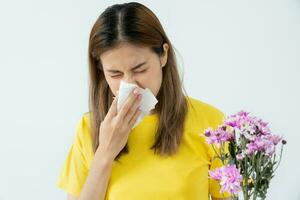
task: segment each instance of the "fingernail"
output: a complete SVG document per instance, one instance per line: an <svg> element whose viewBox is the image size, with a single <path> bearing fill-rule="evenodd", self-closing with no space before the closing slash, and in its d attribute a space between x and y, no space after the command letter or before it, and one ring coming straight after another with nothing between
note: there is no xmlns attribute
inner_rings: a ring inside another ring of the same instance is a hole
<svg viewBox="0 0 300 200"><path fill-rule="evenodd" d="M139 91L139 89L137 88L135 89L134 90L134 94L137 94Z"/></svg>

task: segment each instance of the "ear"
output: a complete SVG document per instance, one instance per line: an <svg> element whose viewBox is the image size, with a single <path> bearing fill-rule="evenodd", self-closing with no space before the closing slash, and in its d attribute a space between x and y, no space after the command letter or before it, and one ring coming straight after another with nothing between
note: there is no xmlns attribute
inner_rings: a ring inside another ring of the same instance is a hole
<svg viewBox="0 0 300 200"><path fill-rule="evenodd" d="M163 46L163 51L164 49L163 53L160 57L160 61L161 67L164 67L165 66L167 62L168 56L169 45L166 43L164 43Z"/></svg>

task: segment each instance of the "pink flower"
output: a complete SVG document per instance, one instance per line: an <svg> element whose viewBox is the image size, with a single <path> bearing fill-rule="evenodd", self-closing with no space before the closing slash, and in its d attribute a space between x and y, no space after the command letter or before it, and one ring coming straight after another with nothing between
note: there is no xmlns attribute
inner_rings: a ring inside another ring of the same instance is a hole
<svg viewBox="0 0 300 200"><path fill-rule="evenodd" d="M277 135L267 135L266 138L267 139L272 141L274 145L276 145L281 141L282 141L283 138L281 136Z"/></svg>
<svg viewBox="0 0 300 200"><path fill-rule="evenodd" d="M210 178L214 179L215 180L220 181L222 179L223 175L223 168L219 168L215 170L210 170L209 172Z"/></svg>
<svg viewBox="0 0 300 200"><path fill-rule="evenodd" d="M264 154L270 157L275 153L275 146L273 142L269 140L266 140L263 148L263 154Z"/></svg>
<svg viewBox="0 0 300 200"><path fill-rule="evenodd" d="M237 194L241 191L241 187L242 177L239 171L236 167L235 165L227 165L229 166L224 166L220 168L218 168L214 170L210 170L209 172L210 178L211 178L220 182L221 188L221 192L224 193L225 191L230 193L233 194Z"/></svg>
<svg viewBox="0 0 300 200"><path fill-rule="evenodd" d="M234 136L232 132L226 131L226 126L222 125L223 126L219 126L217 130L214 131L210 128L206 129L205 133L206 139L209 144L216 144L217 147L219 147L221 142L232 141L230 140L234 139Z"/></svg>
<svg viewBox="0 0 300 200"><path fill-rule="evenodd" d="M225 125L233 127L236 130L247 139L251 141L255 139L257 135L268 135L270 134L270 130L267 123L256 117L250 116L249 113L242 110L236 114L232 115L228 117L224 120Z"/></svg>
<svg viewBox="0 0 300 200"><path fill-rule="evenodd" d="M205 131L207 143L218 146L217 158L223 163L234 163L234 165L229 165L213 170L209 170L209 174L210 178L218 181L221 187L221 192L228 192L236 196L243 188L243 194L251 194L257 195L257 191L262 191L266 193L268 187L268 183L259 184L259 188L256 192L252 187L248 187L250 180L254 185L262 182L263 178L272 178L272 174L277 168L280 161L282 153L282 148L280 154L279 161L276 161L278 164L269 166L269 163L275 163L275 157L276 146L280 143L284 146L287 142L281 136L272 134L268 126L268 123L254 116L250 116L249 113L242 110L239 112L226 118L223 124L221 125L214 131L210 128ZM225 146L223 142L229 142L229 154L225 150ZM242 184L244 178L247 184ZM257 176L257 172L261 174L261 176ZM243 169L240 172L239 169Z"/></svg>
<svg viewBox="0 0 300 200"><path fill-rule="evenodd" d="M258 136L252 141L246 145L247 149L246 148L246 153L247 155L251 155L257 152L261 152L265 155L269 156L270 158L275 152L275 147L282 139L283 138L277 135L273 135L269 134L271 135L264 135Z"/></svg>

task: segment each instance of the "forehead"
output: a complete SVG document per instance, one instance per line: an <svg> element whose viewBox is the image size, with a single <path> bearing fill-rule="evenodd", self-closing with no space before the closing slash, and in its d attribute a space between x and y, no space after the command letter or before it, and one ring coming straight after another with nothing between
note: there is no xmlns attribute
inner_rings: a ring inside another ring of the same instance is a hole
<svg viewBox="0 0 300 200"><path fill-rule="evenodd" d="M114 48L107 51L100 55L100 58L104 69L122 69L129 68L137 64L148 60L155 55L151 50L149 47L147 47L139 46L128 43L121 43L121 44Z"/></svg>

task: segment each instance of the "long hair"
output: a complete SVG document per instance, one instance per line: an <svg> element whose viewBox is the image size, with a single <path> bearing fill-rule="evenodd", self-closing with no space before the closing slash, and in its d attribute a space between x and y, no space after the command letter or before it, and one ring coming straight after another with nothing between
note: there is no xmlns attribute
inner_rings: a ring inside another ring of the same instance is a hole
<svg viewBox="0 0 300 200"><path fill-rule="evenodd" d="M109 7L100 15L93 26L90 34L88 55L89 63L89 109L91 116L91 130L94 154L99 146L99 128L107 113L113 100L113 94L110 89L104 75L102 64L99 56L104 52L117 46L123 42L128 42L132 44L148 47L159 56L163 54L163 43L169 44L168 59L166 64L162 69L163 76L161 87L156 97L159 101L156 105L155 110L159 117L159 121L156 127L155 142L150 148L160 155L170 156L177 152L183 133L184 121L187 111L187 99L185 98L183 85L179 75L174 50L159 20L151 10L142 4L135 2L116 4ZM128 147L127 143L117 156L116 161L124 153L128 153Z"/></svg>

